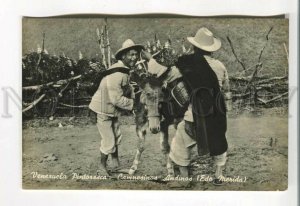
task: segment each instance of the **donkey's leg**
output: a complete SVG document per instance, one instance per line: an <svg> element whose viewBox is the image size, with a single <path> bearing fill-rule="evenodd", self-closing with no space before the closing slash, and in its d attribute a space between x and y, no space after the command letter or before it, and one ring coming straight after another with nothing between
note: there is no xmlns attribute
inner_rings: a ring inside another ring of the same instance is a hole
<svg viewBox="0 0 300 206"><path fill-rule="evenodd" d="M162 153L165 155L166 160L166 164L168 175L174 176L174 169L173 164L170 158L169 157L170 148L169 141L169 135L168 130L169 124L165 121L161 123L160 141L160 145Z"/></svg>
<svg viewBox="0 0 300 206"><path fill-rule="evenodd" d="M163 154L169 154L170 150L170 146L168 141L169 137L168 128L169 124L165 121L162 121L160 127L161 127L160 136L160 147Z"/></svg>
<svg viewBox="0 0 300 206"><path fill-rule="evenodd" d="M138 165L140 161L143 150L144 152L145 139L147 123L146 123L142 126L137 125L136 130L137 135L138 139L138 143L137 148L138 146L136 153L135 158L131 167L129 171L129 174L132 175L135 173L138 167Z"/></svg>

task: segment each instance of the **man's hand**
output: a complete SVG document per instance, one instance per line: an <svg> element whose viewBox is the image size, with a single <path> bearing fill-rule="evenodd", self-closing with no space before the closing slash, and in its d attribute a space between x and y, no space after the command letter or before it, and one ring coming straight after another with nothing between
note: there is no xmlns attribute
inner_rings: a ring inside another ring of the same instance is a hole
<svg viewBox="0 0 300 206"><path fill-rule="evenodd" d="M152 57L151 53L147 52L149 51L142 50L141 53L142 58L146 60L147 61L149 61Z"/></svg>

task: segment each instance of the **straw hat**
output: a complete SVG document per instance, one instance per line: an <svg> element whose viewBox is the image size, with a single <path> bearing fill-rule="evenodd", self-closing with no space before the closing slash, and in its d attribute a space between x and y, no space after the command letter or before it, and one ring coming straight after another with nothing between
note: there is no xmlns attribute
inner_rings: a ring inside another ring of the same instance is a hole
<svg viewBox="0 0 300 206"><path fill-rule="evenodd" d="M133 49L141 50L144 49L144 46L140 44L136 44L132 41L134 40L128 39L127 40L123 42L122 46L123 47L119 49L115 54L115 58L118 60L122 59L121 58L122 53L126 51L126 50Z"/></svg>
<svg viewBox="0 0 300 206"><path fill-rule="evenodd" d="M195 37L187 37L187 40L193 45L205 51L212 52L217 51L221 46L221 41L213 36L213 34L211 31L204 27L203 27L199 29L196 34Z"/></svg>

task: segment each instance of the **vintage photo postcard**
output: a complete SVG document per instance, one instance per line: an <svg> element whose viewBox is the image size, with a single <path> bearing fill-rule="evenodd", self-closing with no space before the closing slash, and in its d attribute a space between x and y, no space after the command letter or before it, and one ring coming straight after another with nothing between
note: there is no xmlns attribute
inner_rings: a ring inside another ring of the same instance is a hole
<svg viewBox="0 0 300 206"><path fill-rule="evenodd" d="M289 20L283 16L263 17L193 17L160 15L100 16L70 16L39 18L23 17L22 24L22 183L23 189L72 189L89 190L93 189L134 190L256 191L282 191L288 188L288 103L289 91L288 87L289 61Z"/></svg>

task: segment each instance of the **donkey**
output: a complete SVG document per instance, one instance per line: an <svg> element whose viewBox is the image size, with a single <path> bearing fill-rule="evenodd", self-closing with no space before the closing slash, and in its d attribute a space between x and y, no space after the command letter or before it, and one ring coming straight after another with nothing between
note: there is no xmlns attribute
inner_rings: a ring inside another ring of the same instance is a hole
<svg viewBox="0 0 300 206"><path fill-rule="evenodd" d="M166 158L166 164L168 175L174 175L174 171L172 163L168 155L170 151L169 139L169 135L168 128L173 123L176 129L178 123L182 120L185 110L184 108L180 107L172 97L168 89L164 87L163 82L152 76L148 74L142 74L132 73L131 79L136 82L140 91L136 93L135 101L137 101L136 108L134 108L136 128L136 133L138 137L138 146L133 164L129 170L129 174L134 174L138 168L138 164L140 163L142 153L145 147L145 141L146 131L149 126L150 131L155 134L160 133L160 146L162 151Z"/></svg>

